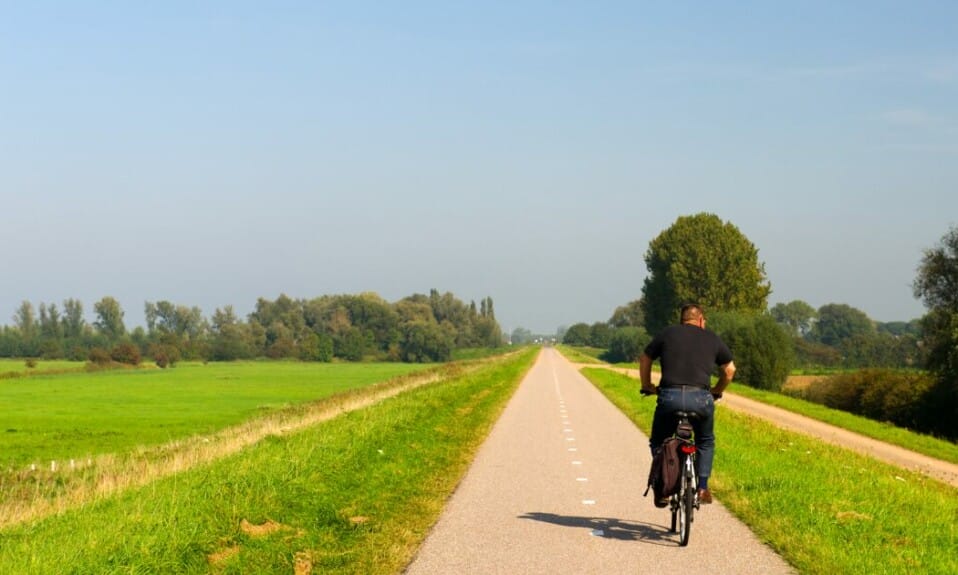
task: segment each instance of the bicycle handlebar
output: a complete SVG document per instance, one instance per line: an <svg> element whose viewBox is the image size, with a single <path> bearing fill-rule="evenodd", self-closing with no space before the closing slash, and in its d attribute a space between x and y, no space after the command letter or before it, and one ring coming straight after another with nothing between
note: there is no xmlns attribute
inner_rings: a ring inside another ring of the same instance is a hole
<svg viewBox="0 0 958 575"><path fill-rule="evenodd" d="M658 388L656 388L654 392L647 391L643 389L640 389L640 395L645 396L658 395ZM723 398L723 393L714 393L713 391L712 396L714 401L717 401Z"/></svg>

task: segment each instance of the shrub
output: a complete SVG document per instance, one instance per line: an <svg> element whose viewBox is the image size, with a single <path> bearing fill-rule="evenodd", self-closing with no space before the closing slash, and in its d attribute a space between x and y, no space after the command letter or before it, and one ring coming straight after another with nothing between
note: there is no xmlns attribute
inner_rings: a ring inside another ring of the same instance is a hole
<svg viewBox="0 0 958 575"><path fill-rule="evenodd" d="M884 421L913 430L947 435L945 431L948 421L934 416L933 390L935 385L934 377L924 372L883 369L867 369L856 372L841 374L819 380L797 395L804 399L879 421Z"/></svg>
<svg viewBox="0 0 958 575"><path fill-rule="evenodd" d="M717 313L709 317L709 327L721 336L732 352L737 371L735 377L737 381L756 388L779 391L787 378L794 360L792 340L785 330L769 315L748 313Z"/></svg>
<svg viewBox="0 0 958 575"><path fill-rule="evenodd" d="M119 343L111 350L111 360L128 365L139 365L141 361L141 356L139 348L134 344L127 342Z"/></svg>
<svg viewBox="0 0 958 575"><path fill-rule="evenodd" d="M99 347L92 347L88 354L88 360L93 364L97 366L102 366L109 365L112 361L111 355L106 349Z"/></svg>
<svg viewBox="0 0 958 575"><path fill-rule="evenodd" d="M172 345L160 344L156 344L151 347L151 354L157 366L161 368L172 367L180 360L180 353L178 348Z"/></svg>
<svg viewBox="0 0 958 575"><path fill-rule="evenodd" d="M25 366L30 369L36 368L37 364L37 360L34 358L27 358L25 361Z"/></svg>

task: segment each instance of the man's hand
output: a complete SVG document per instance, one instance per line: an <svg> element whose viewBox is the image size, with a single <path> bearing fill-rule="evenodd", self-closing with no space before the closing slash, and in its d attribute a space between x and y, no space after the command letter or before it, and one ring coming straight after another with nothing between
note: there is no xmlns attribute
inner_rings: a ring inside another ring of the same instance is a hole
<svg viewBox="0 0 958 575"><path fill-rule="evenodd" d="M639 359L640 382L641 386L640 391L641 395L653 395L657 394L658 388L652 385L651 374L653 360L643 352Z"/></svg>

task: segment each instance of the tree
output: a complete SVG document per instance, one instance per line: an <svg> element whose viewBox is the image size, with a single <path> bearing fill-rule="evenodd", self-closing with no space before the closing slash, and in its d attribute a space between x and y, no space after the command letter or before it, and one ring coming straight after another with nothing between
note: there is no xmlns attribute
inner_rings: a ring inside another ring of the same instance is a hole
<svg viewBox="0 0 958 575"><path fill-rule="evenodd" d="M576 323L567 329L563 336L562 343L569 345L577 345L582 346L589 345L591 334L591 329L589 325L584 323Z"/></svg>
<svg viewBox="0 0 958 575"><path fill-rule="evenodd" d="M212 337L210 354L212 360L227 361L252 357L252 338L247 324L241 322L237 317L232 306L227 305L222 309L217 308L211 319L211 327Z"/></svg>
<svg viewBox="0 0 958 575"><path fill-rule="evenodd" d="M37 321L35 311L31 302L24 300L18 308L13 318L15 324L19 330L24 341L32 341L37 335Z"/></svg>
<svg viewBox="0 0 958 575"><path fill-rule="evenodd" d="M717 215L701 213L696 215L679 217L673 225L652 240L644 257L649 273L643 284L643 309L647 331L656 333L667 325L678 320L678 310L683 303L695 302L708 311L764 311L771 288L765 274L764 264L758 262L758 250L733 224L724 222Z"/></svg>
<svg viewBox="0 0 958 575"><path fill-rule="evenodd" d="M85 321L83 317L83 304L78 300L72 299L68 299L63 302L64 311L62 325L63 323L64 336L68 339L77 339L82 335L85 325Z"/></svg>
<svg viewBox="0 0 958 575"><path fill-rule="evenodd" d="M625 305L616 308L608 322L610 326L615 328L630 327L644 327L645 321L643 310L643 301L640 299L632 301Z"/></svg>
<svg viewBox="0 0 958 575"><path fill-rule="evenodd" d="M810 339L830 346L837 347L845 340L857 336L868 336L874 334L876 330L873 322L864 312L848 305L831 303L821 306L818 311L818 318L809 335Z"/></svg>
<svg viewBox="0 0 958 575"><path fill-rule="evenodd" d="M906 336L920 337L921 333L921 319L916 319L908 322L901 321L885 322L876 322L876 329L881 333L887 333L897 337Z"/></svg>
<svg viewBox="0 0 958 575"><path fill-rule="evenodd" d="M314 332L309 332L301 342L299 346L301 360L308 361L331 362L334 355L333 341L327 334L317 334Z"/></svg>
<svg viewBox="0 0 958 575"><path fill-rule="evenodd" d="M627 326L617 328L612 331L607 353L602 358L612 363L633 362L637 362L646 345L652 340L644 328L638 327Z"/></svg>
<svg viewBox="0 0 958 575"><path fill-rule="evenodd" d="M59 312L55 304L46 305L45 303L41 303L38 308L39 314L39 347L40 355L49 359L57 359L63 357L63 346L64 342L63 333Z"/></svg>
<svg viewBox="0 0 958 575"><path fill-rule="evenodd" d="M94 304L94 311L97 316L94 326L110 341L116 341L125 334L126 330L123 321L124 314L118 301L111 296L105 296L101 300Z"/></svg>
<svg viewBox="0 0 958 575"><path fill-rule="evenodd" d="M910 367L914 365L918 350L914 338L907 336L901 336L897 337L885 332L875 332L867 334L857 334L842 341L838 348L844 358L843 364L847 367L874 368Z"/></svg>
<svg viewBox="0 0 958 575"><path fill-rule="evenodd" d="M612 334L612 330L607 323L601 322L597 322L590 326L589 335L589 345L593 347L604 349L608 347Z"/></svg>
<svg viewBox="0 0 958 575"><path fill-rule="evenodd" d="M811 330L812 323L817 316L817 312L812 306L805 302L800 300L794 300L787 303L778 303L770 309L771 316L779 323L789 327L793 335L804 336Z"/></svg>
<svg viewBox="0 0 958 575"><path fill-rule="evenodd" d="M400 352L403 360L409 362L448 361L451 356L452 343L440 327L434 323L413 322L405 325L403 329L403 337L400 343Z"/></svg>
<svg viewBox="0 0 958 575"><path fill-rule="evenodd" d="M952 227L942 238L938 246L924 252L913 287L915 296L921 299L929 311L922 320L921 325L928 351L927 368L936 375L937 381L928 394L929 411L935 419L941 423L940 431L953 438L958 436L958 419L954 416L958 409L958 227Z"/></svg>
<svg viewBox="0 0 958 575"><path fill-rule="evenodd" d="M56 304L52 304L46 305L42 303L39 308L40 314L40 330L41 334L44 338L59 341L63 339L63 329L61 323L61 317Z"/></svg>
<svg viewBox="0 0 958 575"><path fill-rule="evenodd" d="M195 359L200 356L206 357L210 354L206 347L206 340L209 329L208 322L203 318L201 309L195 306L191 308L184 305L177 305L165 300L154 303L146 301L144 310L150 341L161 341L178 348L183 356L188 359Z"/></svg>
<svg viewBox="0 0 958 575"><path fill-rule="evenodd" d="M794 352L796 357L795 364L797 367L808 368L839 367L842 363L842 359L840 351L835 348L797 336L793 336L792 340Z"/></svg>
<svg viewBox="0 0 958 575"><path fill-rule="evenodd" d="M531 342L533 339L533 335L531 331L523 327L517 327L511 332L510 342L515 345L520 345Z"/></svg>

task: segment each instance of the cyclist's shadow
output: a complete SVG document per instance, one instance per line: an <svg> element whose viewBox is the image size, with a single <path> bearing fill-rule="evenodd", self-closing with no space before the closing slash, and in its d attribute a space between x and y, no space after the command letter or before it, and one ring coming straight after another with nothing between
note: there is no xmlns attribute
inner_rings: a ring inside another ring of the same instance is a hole
<svg viewBox="0 0 958 575"><path fill-rule="evenodd" d="M529 512L517 517L521 519L527 519L576 528L589 529L593 535L611 539L630 541L642 541L650 544L667 545L674 545L676 535L663 525L655 525L643 522L622 520L613 518L567 516L541 512Z"/></svg>

